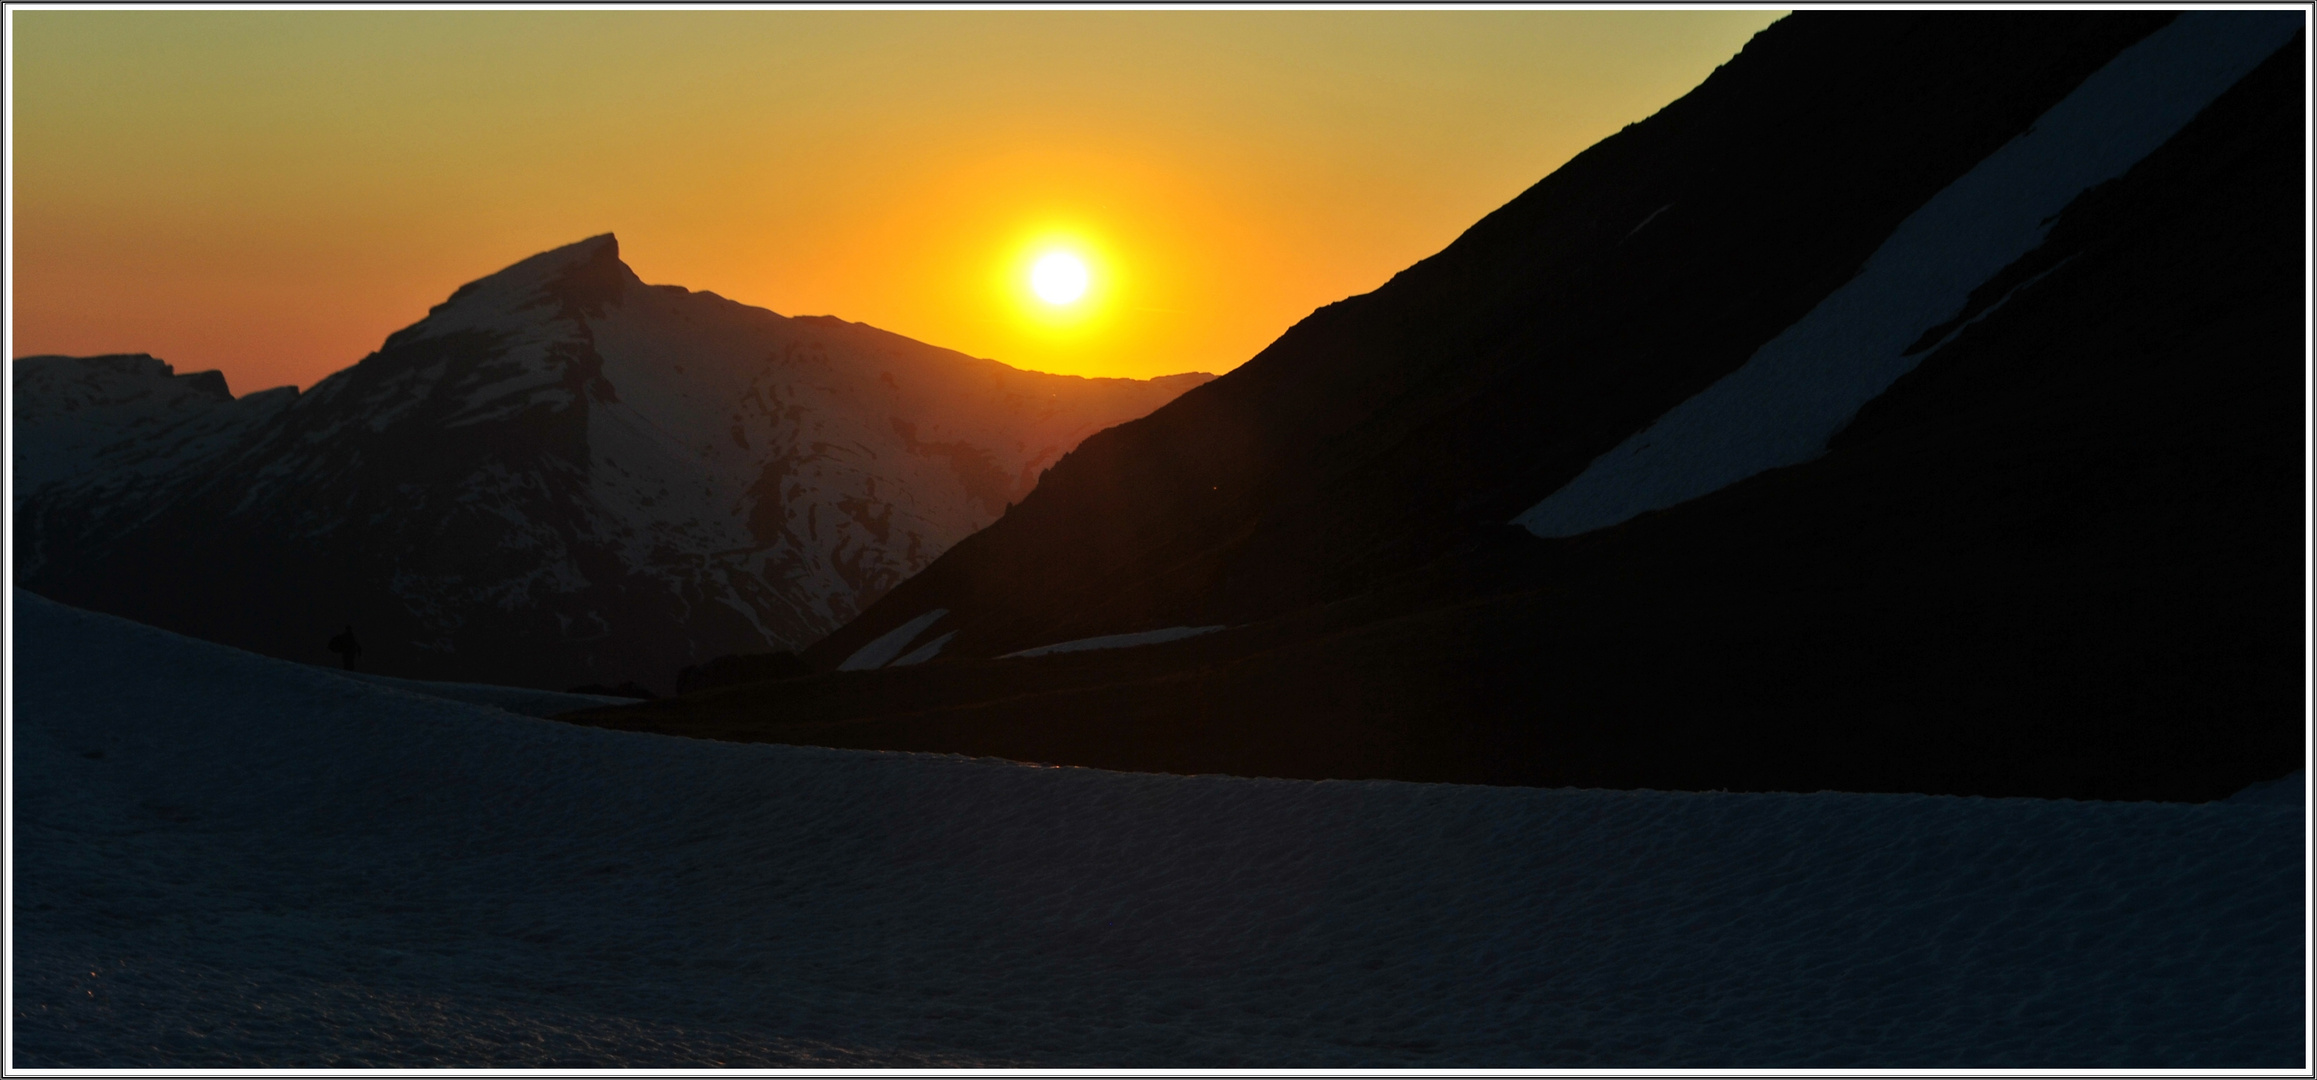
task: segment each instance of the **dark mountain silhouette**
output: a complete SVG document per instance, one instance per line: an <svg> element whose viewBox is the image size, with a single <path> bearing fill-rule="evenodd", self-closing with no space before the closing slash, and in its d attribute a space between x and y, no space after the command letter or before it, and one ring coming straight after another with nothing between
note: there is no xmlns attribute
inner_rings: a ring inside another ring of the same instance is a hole
<svg viewBox="0 0 2317 1080"><path fill-rule="evenodd" d="M1378 291L1319 310L1244 366L1143 419L1088 438L1006 517L959 544L806 654L825 674L574 719L711 737L966 753L1124 769L1622 787L1909 791L2112 798L2212 799L2300 764L2304 80L2295 13L1801 13L1770 27L1692 94L1591 149ZM1169 642L1006 659L1036 647L1138 633Z"/></svg>
<svg viewBox="0 0 2317 1080"><path fill-rule="evenodd" d="M1208 376L1093 380L1021 371L831 317L787 318L712 295L638 281L608 234L536 256L467 286L362 361L300 394L290 387L234 399L215 372L180 377L153 357L27 358L15 361L18 584L64 602L287 658L333 664L325 645L348 621L360 626L366 672L562 689L580 683L669 687L679 668L726 654L803 647L1024 496L1044 468L1094 430L1144 414Z"/></svg>

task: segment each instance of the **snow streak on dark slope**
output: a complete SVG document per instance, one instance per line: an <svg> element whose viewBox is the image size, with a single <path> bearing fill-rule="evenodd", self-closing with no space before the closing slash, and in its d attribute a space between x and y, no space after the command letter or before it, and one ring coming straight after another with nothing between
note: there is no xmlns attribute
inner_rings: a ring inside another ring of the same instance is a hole
<svg viewBox="0 0 2317 1080"><path fill-rule="evenodd" d="M1060 510L1087 495L1104 445L1140 439L1149 455L1189 460L1210 443L1163 438L1249 392L1236 373L1084 448L1006 521L963 545L821 648L824 664L853 655L881 621L947 609L923 634L956 633L947 658L899 671L841 675L586 717L609 726L790 743L962 752L1116 768L1624 787L1898 791L2199 800L2294 770L2304 758L2302 705L2303 75L2298 43L2286 43L2156 151L2056 214L2040 244L1972 289L1949 318L1902 346L1920 365L1862 410L1822 457L1576 538L1541 540L1504 522L1554 487L1525 487L1448 553L1339 598L1264 618L1154 604L1189 556L1155 569L1088 541L1117 579L1108 592L1001 597L982 579L1037 551L1068 577ZM2040 33L2140 18L2113 14L2021 19L1953 13L1798 16L1778 24L1697 94L1744 130L1746 98L1713 104L1722 87L1774 104L1781 85L1823 86L1855 53L1873 52L1905 89L1920 55L1889 47L1895 25L1941 42L1942 64L1970 69ZM1586 420L1558 398L1471 398L1430 436L1402 440L1407 461L1464 463L1436 474L1443 492L1503 472L1445 454L1456 415L1507 449L1555 441L1525 416ZM1653 299L1651 317L1595 329L1606 382L1694 356L1674 351L1636 359L1615 346L1714 321L1717 291ZM1183 513L1148 527L1234 553L1309 532L1311 502L1288 496L1251 517ZM1173 627L1178 641L1004 660L986 653ZM1413 527L1348 484L1329 497L1343 529ZM1913 100L1862 74L1838 96L1920 119ZM1693 229L1649 258L1676 268L1721 256ZM1466 370L1448 364L1426 371L1406 398L1437 400ZM1688 100L1571 164L1580 169L1694 103ZM1591 177L1600 194L1654 182L1647 173ZM1768 166L1708 158L1685 167L1739 176ZM1377 479L1404 462L1388 455L1344 476ZM1335 369L1314 361L1293 379L1327 387ZM1638 274L1611 261L1597 275L1630 285ZM1287 392L1262 407L1302 423ZM1681 220L1669 209L1624 243ZM1364 299L1369 319L1384 321L1385 292ZM1298 331L1257 364L1284 362ZM2278 42L2277 25L2239 25ZM1634 409L1626 435L1655 418ZM1615 413L1625 398L1586 398Z"/></svg>
<svg viewBox="0 0 2317 1080"><path fill-rule="evenodd" d="M1833 13L1790 18L1768 29L1691 94L1586 152L1379 290L1319 310L1242 367L1163 410L1082 445L1014 515L955 550L816 648L816 659L830 667L876 636L934 607L950 609L951 655L990 656L1071 639L1167 627L1240 622L1358 593L1384 577L1491 534L1636 430L1728 373L1853 276L1892 231L1927 200L2019 134L2120 50L2166 22L2165 13Z"/></svg>
<svg viewBox="0 0 2317 1080"><path fill-rule="evenodd" d="M1020 371L830 317L786 318L707 294L639 282L607 235L534 257L465 287L365 360L299 395L287 390L231 401L220 381L189 391L151 358L39 359L18 362L18 582L50 596L280 656L323 661L323 644L346 622L356 625L367 667L397 674L554 687L635 679L667 689L678 667L728 653L803 647L1025 495L1043 470L1090 432L1143 414L1206 377L1093 380Z"/></svg>
<svg viewBox="0 0 2317 1080"><path fill-rule="evenodd" d="M2057 218L2083 191L2118 176L2159 146L2285 41L2303 21L2289 12L2250 16L2208 12L2188 14L2120 54L2024 132L1911 214L1851 279L1728 376L1656 419L1517 519L1540 536L1572 536L1695 498L1766 470L1813 460L1864 405L1913 368L1925 350L1960 328L1953 320L1975 289L2043 243Z"/></svg>
<svg viewBox="0 0 2317 1080"><path fill-rule="evenodd" d="M182 638L17 593L12 1060L16 1068L951 1066L1208 1068L2303 1067L2302 784L2205 806L1903 796L1682 794L1132 775L982 761L654 738L525 719Z"/></svg>

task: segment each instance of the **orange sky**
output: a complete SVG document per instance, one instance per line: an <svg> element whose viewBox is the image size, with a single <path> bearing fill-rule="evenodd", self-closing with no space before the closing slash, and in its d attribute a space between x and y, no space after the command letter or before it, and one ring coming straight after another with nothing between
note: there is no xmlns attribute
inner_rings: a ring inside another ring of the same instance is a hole
<svg viewBox="0 0 2317 1080"><path fill-rule="evenodd" d="M874 11L237 11L14 11L13 355L150 351L185 371L220 367L238 392L314 380L354 362L461 284L533 253L609 230L644 280L705 289L786 314L832 314L1021 367L1074 374L1135 376L1236 367L1314 307L1375 288L1592 143L1681 96L1779 11ZM1094 273L1086 298L1065 311L1035 301L1026 279L1030 258L1060 243L1084 254Z"/></svg>

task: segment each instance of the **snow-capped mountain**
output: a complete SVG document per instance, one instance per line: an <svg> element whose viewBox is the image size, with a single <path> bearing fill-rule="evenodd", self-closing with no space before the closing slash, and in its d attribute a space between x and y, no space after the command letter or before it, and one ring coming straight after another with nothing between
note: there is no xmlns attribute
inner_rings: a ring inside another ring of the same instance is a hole
<svg viewBox="0 0 2317 1080"><path fill-rule="evenodd" d="M833 676L767 689L740 714L680 702L595 720L645 729L1177 771L1617 786L2201 798L2291 771L2300 761L2305 88L2298 12L1803 12L1772 25L1691 94L1584 153L1377 291L1322 308L1230 374L1081 445L1007 518L956 547L809 653L822 671L860 671L938 653L868 689Z"/></svg>
<svg viewBox="0 0 2317 1080"><path fill-rule="evenodd" d="M787 318L707 293L642 283L608 234L533 257L464 287L368 357L300 394L287 389L232 400L216 373L178 377L153 358L33 358L17 362L18 582L45 595L289 658L328 661L324 643L344 625L355 626L364 667L396 674L550 686L634 680L666 689L678 667L723 654L805 646L1022 498L1048 466L1093 431L1144 414L1208 376L1094 380L1021 371L831 317Z"/></svg>

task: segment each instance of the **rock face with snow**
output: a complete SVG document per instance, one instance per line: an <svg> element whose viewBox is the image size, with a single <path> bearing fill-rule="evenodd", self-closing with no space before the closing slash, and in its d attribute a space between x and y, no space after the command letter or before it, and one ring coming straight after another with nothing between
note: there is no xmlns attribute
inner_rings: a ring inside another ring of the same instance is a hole
<svg viewBox="0 0 2317 1080"><path fill-rule="evenodd" d="M1080 446L1006 519L963 542L808 654L824 671L940 650L873 693L793 683L750 703L756 737L1168 770L1530 783L2205 798L2293 770L2301 755L2302 107L2301 15L2271 12L1804 13L1774 24L1690 95L1589 150L1379 290L1321 309L1232 373ZM1232 629L1134 648L1003 659L1050 645L1215 626ZM737 715L688 718L678 702L608 722L744 732Z"/></svg>
<svg viewBox="0 0 2317 1080"><path fill-rule="evenodd" d="M324 642L349 622L364 643L363 666L400 675L547 686L637 680L666 689L679 667L725 654L805 646L1025 496L1045 468L1093 431L1146 413L1207 376L1138 380L1076 378L1021 371L831 317L787 318L708 294L640 282L608 234L531 258L465 287L363 361L313 386L232 399L216 376L176 376L151 357L35 358L17 362L18 582L52 597L283 657L325 662Z"/></svg>
<svg viewBox="0 0 2317 1080"><path fill-rule="evenodd" d="M171 475L192 471L235 445L297 397L294 386L234 398L221 372L209 371L178 375L169 364L146 354L89 357L31 356L13 361L15 505L22 507L26 495L56 482L86 481L90 474L104 474L117 484L129 477Z"/></svg>

